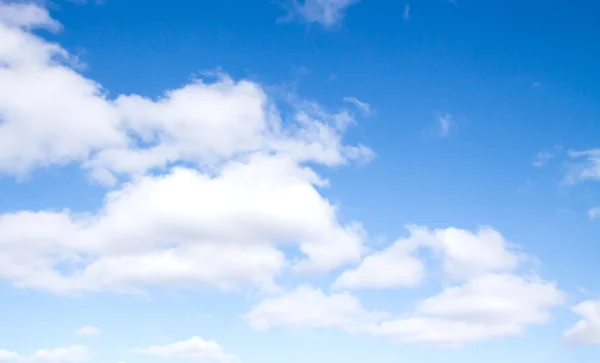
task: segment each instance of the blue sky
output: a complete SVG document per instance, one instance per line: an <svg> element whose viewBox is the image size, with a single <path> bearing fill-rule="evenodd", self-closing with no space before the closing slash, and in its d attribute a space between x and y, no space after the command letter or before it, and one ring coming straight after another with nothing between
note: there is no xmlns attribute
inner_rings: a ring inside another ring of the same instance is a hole
<svg viewBox="0 0 600 363"><path fill-rule="evenodd" d="M596 135L600 112L598 3L582 2L432 0L387 2L374 0L178 1L29 2L0 0L0 302L0 363L239 362L481 362L592 362L600 345L600 293L597 239L600 228L600 151Z"/></svg>

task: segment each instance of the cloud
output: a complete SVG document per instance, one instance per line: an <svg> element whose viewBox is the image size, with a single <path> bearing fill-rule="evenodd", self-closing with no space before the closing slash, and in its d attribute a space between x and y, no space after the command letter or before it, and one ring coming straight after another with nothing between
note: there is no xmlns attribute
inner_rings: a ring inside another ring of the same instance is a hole
<svg viewBox="0 0 600 363"><path fill-rule="evenodd" d="M555 155L551 153L546 151L543 151L536 154L532 163L532 165L538 168L541 168L545 166L554 156Z"/></svg>
<svg viewBox="0 0 600 363"><path fill-rule="evenodd" d="M226 75L211 83L197 79L181 88L166 91L162 97L150 99L133 94L108 98L107 93L96 81L85 78L69 65L75 60L64 49L25 30L0 23L0 63L8 65L0 69L0 117L4 118L0 130L0 172L22 176L37 168L79 162L95 179L113 185L120 175L142 175L149 170L163 170L176 163L185 162L199 167L212 168L230 159L258 152L287 154L299 162L312 161L328 165L338 165L352 160L371 156L372 152L362 145L352 146L341 144L341 136L345 127L355 122L348 111L328 112L315 104L296 102L291 113L281 114L273 101L258 83L242 80L236 82Z"/></svg>
<svg viewBox="0 0 600 363"><path fill-rule="evenodd" d="M575 161L569 165L569 169L563 181L568 184L572 184L589 180L596 181L600 180L600 149L589 149L591 150L579 151L570 151L569 156Z"/></svg>
<svg viewBox="0 0 600 363"><path fill-rule="evenodd" d="M86 326L81 328L76 331L76 334L81 335L97 335L100 333L100 329L96 327L92 326Z"/></svg>
<svg viewBox="0 0 600 363"><path fill-rule="evenodd" d="M60 45L44 40L25 29L0 23L0 62L7 64L0 72L0 173L23 177L36 168L78 164L94 179L112 187L98 211L79 215L66 211L17 211L0 215L0 277L16 286L65 293L92 291L116 291L137 292L155 286L186 288L206 286L227 290L255 287L273 289L275 276L284 272L324 272L361 259L365 234L359 222L339 222L337 208L318 192L329 184L306 164L332 166L373 158L373 151L362 145L345 145L342 140L345 130L357 121L347 108L332 112L315 103L292 99L283 112L260 84L245 80L235 81L222 73L213 83L197 79L180 88L166 91L162 97L152 98L131 94L109 98L102 86L83 76L69 65L70 56Z"/></svg>
<svg viewBox="0 0 600 363"><path fill-rule="evenodd" d="M370 104L359 100L355 97L344 97L343 99L344 101L352 104L357 107L360 111L367 115L371 114L372 110Z"/></svg>
<svg viewBox="0 0 600 363"><path fill-rule="evenodd" d="M551 315L548 309L564 304L564 294L558 290L555 284L508 274L488 274L469 280L461 285L448 287L439 294L419 302L416 309L411 316L382 322L376 335L386 336L399 342L432 344L440 347L453 348L489 339L522 334L528 325L539 325L549 322Z"/></svg>
<svg viewBox="0 0 600 363"><path fill-rule="evenodd" d="M600 346L600 301L590 301L592 300L580 303L572 308L573 312L582 317L583 319L579 321L572 327L566 331L563 337L564 340L569 343L579 345L593 345Z"/></svg>
<svg viewBox="0 0 600 363"><path fill-rule="evenodd" d="M198 361L232 363L240 361L235 355L225 353L222 347L214 341L208 341L196 336L184 341L182 341L162 346L152 346L142 349L132 349L133 354L134 353L168 359L192 359Z"/></svg>
<svg viewBox="0 0 600 363"><path fill-rule="evenodd" d="M264 300L254 307L244 317L249 324L259 331L263 331L275 327L283 327L295 329L302 328L338 328L351 332L363 331L373 324L384 315L377 313L372 313L365 310L358 299L346 292L332 295L325 295L323 291L309 286L303 286L283 295Z"/></svg>
<svg viewBox="0 0 600 363"><path fill-rule="evenodd" d="M449 114L444 114L442 115L438 115L439 130L440 136L445 137L449 135L452 124L452 116Z"/></svg>
<svg viewBox="0 0 600 363"><path fill-rule="evenodd" d="M334 283L335 288L366 289L375 289L416 286L425 275L425 266L415 255L416 250L425 248L434 252L442 263L442 269L448 279L461 280L496 272L509 272L514 270L523 256L516 255L511 249L511 244L498 232L490 228L483 228L475 233L455 228L439 229L431 230L425 226L406 226L410 234L408 238L398 240L390 247L367 256L357 268L345 271Z"/></svg>
<svg viewBox="0 0 600 363"><path fill-rule="evenodd" d="M410 239L404 240L400 240L390 247L382 251L378 251L366 257L357 268L353 269L347 270L334 282L334 287L340 289L378 289L409 286L415 286L421 281L425 274L425 265L413 254L418 246L418 241L414 241Z"/></svg>
<svg viewBox="0 0 600 363"><path fill-rule="evenodd" d="M286 0L285 4L287 5L289 11L287 16L283 19L288 21L294 18L299 18L309 23L318 23L324 27L329 28L338 25L342 22L345 10L349 6L359 2L361 0Z"/></svg>
<svg viewBox="0 0 600 363"><path fill-rule="evenodd" d="M58 292L115 290L130 291L149 286L192 287L202 285L228 290L246 286L272 286L274 277L287 265L286 256L278 249L279 245L296 245L305 258L293 265L294 269L324 271L360 259L364 233L358 223L342 225L338 222L335 207L321 197L315 187L323 183L312 170L300 166L288 157L257 155L246 161L229 163L215 176L184 168L178 168L163 176L145 176L107 195L103 208L94 215L79 216L64 212L19 212L0 216L1 276L17 286L47 289ZM36 225L36 230L26 227Z"/></svg>
<svg viewBox="0 0 600 363"><path fill-rule="evenodd" d="M85 346L73 345L65 348L49 349L43 349L39 350L31 356L24 356L17 353L0 349L0 362L5 362L9 363L16 362L65 363L80 363L88 361L90 357L89 351Z"/></svg>
<svg viewBox="0 0 600 363"><path fill-rule="evenodd" d="M595 208L591 208L588 212L588 217L593 220L598 219L600 218L600 207L593 207Z"/></svg>
<svg viewBox="0 0 600 363"><path fill-rule="evenodd" d="M16 3L10 3L0 2L0 24L11 27L16 27L31 28L35 27L40 28L44 28L51 31L56 31L60 30L61 26L58 22L51 18L47 10L34 4Z"/></svg>
<svg viewBox="0 0 600 363"><path fill-rule="evenodd" d="M429 248L439 255L443 272L452 282L438 294L418 302L413 311L399 315L381 312L370 312L362 307L356 298L346 292L327 296L320 291L306 287L283 296L267 299L256 306L245 316L252 326L261 330L276 326L297 328L301 327L336 328L351 332L387 338L404 343L419 343L451 348L490 339L522 334L528 326L546 324L551 317L550 309L563 304L565 296L553 283L543 281L537 277L522 276L514 272L522 258L510 249L508 244L497 231L489 229L482 229L476 233L460 229L430 230L424 227L411 226L409 238L401 240L386 250L367 257L357 269L346 271L333 285L338 288L387 288L415 284L421 277L421 267L403 275L403 270L411 271L406 262L407 257L413 263L420 263L411 253L418 248ZM396 258L397 265L391 263Z"/></svg>
<svg viewBox="0 0 600 363"><path fill-rule="evenodd" d="M404 9L402 17L405 21L409 20L411 16L410 13L410 5L408 4L406 4L404 8Z"/></svg>

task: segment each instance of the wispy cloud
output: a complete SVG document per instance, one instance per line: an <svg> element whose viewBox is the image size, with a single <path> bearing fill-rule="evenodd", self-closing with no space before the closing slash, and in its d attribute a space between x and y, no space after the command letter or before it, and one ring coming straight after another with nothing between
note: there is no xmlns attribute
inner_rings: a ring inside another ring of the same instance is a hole
<svg viewBox="0 0 600 363"><path fill-rule="evenodd" d="M600 207L593 207L595 208L591 208L588 212L588 217L593 220L598 219L600 219Z"/></svg>
<svg viewBox="0 0 600 363"><path fill-rule="evenodd" d="M579 151L569 151L569 156L576 161L569 163L569 169L563 181L566 184L574 184L582 181L589 180L600 181L600 149L589 149L591 150Z"/></svg>
<svg viewBox="0 0 600 363"><path fill-rule="evenodd" d="M370 104L359 100L355 97L344 97L343 100L354 105L366 115L371 114L372 110Z"/></svg>
<svg viewBox="0 0 600 363"><path fill-rule="evenodd" d="M452 116L449 114L441 114L439 115L438 116L438 120L440 136L445 137L449 135L452 124Z"/></svg>
<svg viewBox="0 0 600 363"><path fill-rule="evenodd" d="M406 4L404 10L402 17L405 21L409 20L411 16L410 13L410 5L408 4Z"/></svg>
<svg viewBox="0 0 600 363"><path fill-rule="evenodd" d="M290 21L297 18L309 23L317 23L327 28L328 28L338 25L342 22L346 8L360 1L361 0L288 0L283 3L288 11L288 15L279 19L279 21Z"/></svg>
<svg viewBox="0 0 600 363"><path fill-rule="evenodd" d="M541 168L548 164L548 163L554 156L555 155L547 151L541 151L536 154L532 163L532 165L538 168Z"/></svg>

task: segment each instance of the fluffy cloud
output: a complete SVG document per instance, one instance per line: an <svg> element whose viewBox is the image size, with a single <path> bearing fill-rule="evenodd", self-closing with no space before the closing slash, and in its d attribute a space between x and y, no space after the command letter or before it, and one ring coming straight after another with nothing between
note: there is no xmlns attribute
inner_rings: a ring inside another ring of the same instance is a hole
<svg viewBox="0 0 600 363"><path fill-rule="evenodd" d="M573 344L590 345L600 345L600 301L585 301L573 307L572 311L583 318L583 319L579 321L571 328L565 332L564 339L568 342Z"/></svg>
<svg viewBox="0 0 600 363"><path fill-rule="evenodd" d="M564 303L564 294L552 283L543 281L535 277L520 276L514 272L522 259L509 249L509 245L499 233L489 228L482 229L476 233L460 229L430 230L424 227L409 226L410 236L397 242L388 249L366 257L358 268L344 272L333 286L340 288L387 288L415 284L422 277L423 265L412 253L419 248L430 248L437 253L444 272L449 279L457 282L446 287L438 294L418 302L414 311L398 316L389 314L367 312L349 293L328 295L306 288L286 295L265 300L248 313L247 318L254 327L263 329L273 326L308 327L333 327L388 338L405 343L420 343L446 347L456 347L488 339L521 334L530 325L544 324L551 318L550 309Z"/></svg>
<svg viewBox="0 0 600 363"><path fill-rule="evenodd" d="M274 289L274 278L288 267L297 272L323 272L361 259L364 233L359 223L338 221L336 207L321 196L317 189L328 185L306 164L338 165L354 160L372 157L373 153L366 147L345 145L342 141L343 132L355 122L351 111L328 112L317 104L298 100L291 102L291 112L282 113L259 84L248 81L235 81L224 75L212 83L196 80L181 88L168 91L161 97L152 99L133 94L108 98L100 85L82 76L70 64L71 56L58 45L44 40L21 26L48 25L52 21L45 10L39 8L40 15L18 25L0 24L0 77L0 172L23 176L35 168L77 162L96 179L114 187L107 195L101 208L94 213L79 215L64 211L21 211L0 215L0 277L18 286L68 293L83 291L137 291L149 286L193 287L201 285L227 290L248 286Z"/></svg>
<svg viewBox="0 0 600 363"><path fill-rule="evenodd" d="M258 152L285 153L299 162L312 161L335 166L351 159L371 156L372 152L365 147L342 145L341 134L353 120L349 112L327 113L317 105L297 101L294 113L282 115L260 85L247 81L234 81L224 74L213 84L198 79L180 89L168 90L161 98L151 99L132 94L108 98L107 93L98 83L84 77L71 67L76 60L57 44L46 41L30 32L0 18L0 78L0 117L4 120L0 127L0 172L22 175L37 167L80 161L100 181L115 183L115 174L141 175L150 170L184 162L203 167L214 167L232 158ZM37 16L25 17L18 22L32 27L53 24L46 11L33 5L26 5ZM3 5L17 13L25 5Z"/></svg>
<svg viewBox="0 0 600 363"><path fill-rule="evenodd" d="M133 352L139 354L152 356L169 359L192 359L198 361L232 363L240 361L235 355L225 353L220 345L213 341L208 341L196 336L184 341L174 343L162 346L152 346L142 349L134 349Z"/></svg>
<svg viewBox="0 0 600 363"><path fill-rule="evenodd" d="M287 264L285 255L277 249L281 244L296 245L306 257L292 266L298 270L315 270L324 271L361 258L363 233L359 224L342 225L337 221L335 208L321 197L314 185L323 182L310 169L301 167L289 158L264 155L256 155L244 162L231 162L213 177L191 169L179 168L164 176L146 176L108 194L103 208L97 214L80 216L64 212L20 212L0 216L1 276L19 286L41 288L61 292L84 290L115 290L126 291L150 285L174 285L184 287L207 285L227 290L246 285L263 286L272 285L273 279Z"/></svg>
<svg viewBox="0 0 600 363"><path fill-rule="evenodd" d="M294 17L298 17L309 23L318 23L325 27L331 27L339 24L343 19L344 12L346 8L360 1L361 0L288 0L286 4L289 8L289 13L286 21Z"/></svg>
<svg viewBox="0 0 600 363"><path fill-rule="evenodd" d="M439 229L431 230L424 226L406 226L410 234L408 238L400 239L388 248L366 257L357 268L345 271L333 285L338 288L368 289L377 288L389 288L405 286L413 286L419 283L424 276L425 270L424 264L414 254L419 249L426 248L431 250L442 262L442 270L448 278L454 280L461 280L492 272L508 272L514 270L517 266L521 257L515 254L510 248L510 243L505 240L501 234L490 228L483 228L475 233L455 228Z"/></svg>
<svg viewBox="0 0 600 363"><path fill-rule="evenodd" d="M384 315L377 313L372 313L365 310L358 299L346 292L327 296L320 290L305 285L289 293L262 301L244 316L248 323L258 330L266 330L273 327L303 328L310 327L327 328L334 327L353 332L363 331L371 326Z"/></svg>
<svg viewBox="0 0 600 363"><path fill-rule="evenodd" d="M58 31L62 26L56 21L51 18L47 10L33 4L9 3L0 2L0 23L14 27L22 27L26 28L33 27L42 27L52 31Z"/></svg>
<svg viewBox="0 0 600 363"><path fill-rule="evenodd" d="M513 275L497 274L490 274L472 279L461 285L449 287L437 295L419 302L415 311L408 317L383 322L376 334L386 336L402 342L432 344L444 347L458 347L463 345L488 339L521 334L528 325L539 325L548 322L551 316L548 309L561 305L564 301L564 294L558 290L554 284Z"/></svg>
<svg viewBox="0 0 600 363"><path fill-rule="evenodd" d="M88 350L85 346L73 345L65 348L49 349L42 349L38 351L31 356L24 356L17 353L0 349L0 362L5 362L9 363L16 362L32 362L55 363L79 363L87 361L91 358Z"/></svg>
<svg viewBox="0 0 600 363"><path fill-rule="evenodd" d="M377 289L407 286L415 286L421 281L425 274L425 265L417 258L412 254L419 245L415 241L410 239L398 241L390 247L382 251L378 251L366 257L357 268L345 271L334 283L334 288L359 289Z"/></svg>
<svg viewBox="0 0 600 363"><path fill-rule="evenodd" d="M97 335L100 333L100 329L96 327L92 326L86 326L81 328L76 331L76 334L81 335Z"/></svg>

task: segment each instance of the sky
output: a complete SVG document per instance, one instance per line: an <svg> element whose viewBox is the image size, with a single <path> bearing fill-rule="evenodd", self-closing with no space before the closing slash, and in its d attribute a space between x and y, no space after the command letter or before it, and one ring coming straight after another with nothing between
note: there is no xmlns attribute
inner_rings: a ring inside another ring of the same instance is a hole
<svg viewBox="0 0 600 363"><path fill-rule="evenodd" d="M84 1L0 1L0 343L0 363L137 363L188 362L230 363L409 362L456 363L597 362L600 346L600 247L597 240L600 230L600 89L599 4L591 1L360 0Z"/></svg>

